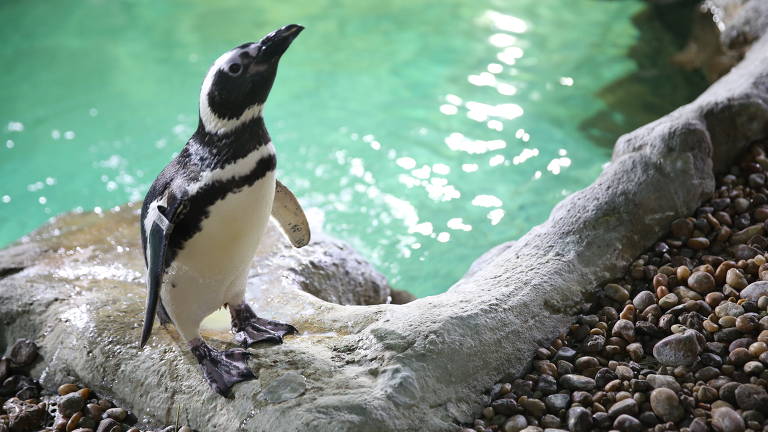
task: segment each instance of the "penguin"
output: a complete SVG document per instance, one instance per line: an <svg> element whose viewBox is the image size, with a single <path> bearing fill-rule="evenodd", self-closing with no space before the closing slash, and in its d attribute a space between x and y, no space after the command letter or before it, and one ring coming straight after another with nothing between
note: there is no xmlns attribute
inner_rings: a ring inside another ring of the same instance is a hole
<svg viewBox="0 0 768 432"><path fill-rule="evenodd" d="M310 231L305 214L293 193L275 178L276 154L262 116L262 110L275 79L279 60L304 27L292 24L272 32L256 43L245 43L221 55L207 72L200 91L198 127L179 154L162 170L149 189L142 206L140 228L147 275L148 294L140 346L144 347L151 333L156 314L163 326L172 322L199 364L204 377L215 392L227 398L236 383L257 378L247 364L249 353L244 349L258 342L282 343L283 337L298 332L292 325L258 317L245 300L245 288L250 265L269 220L272 215L296 248L309 243ZM243 347L219 351L207 344L200 336L199 327L204 318L223 306L230 310L233 338Z"/></svg>

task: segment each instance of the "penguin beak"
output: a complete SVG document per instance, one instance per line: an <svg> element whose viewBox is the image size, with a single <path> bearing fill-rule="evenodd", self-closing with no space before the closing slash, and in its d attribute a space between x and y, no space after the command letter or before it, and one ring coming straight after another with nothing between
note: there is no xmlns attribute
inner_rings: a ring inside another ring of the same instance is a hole
<svg viewBox="0 0 768 432"><path fill-rule="evenodd" d="M305 27L295 24L290 24L279 29L265 36L259 43L261 48L259 52L259 62L265 62L278 60L285 52L292 42Z"/></svg>

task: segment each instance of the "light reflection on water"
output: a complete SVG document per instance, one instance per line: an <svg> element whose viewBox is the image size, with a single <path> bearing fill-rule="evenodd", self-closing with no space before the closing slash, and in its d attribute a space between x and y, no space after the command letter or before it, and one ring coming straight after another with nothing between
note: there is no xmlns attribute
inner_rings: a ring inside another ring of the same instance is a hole
<svg viewBox="0 0 768 432"><path fill-rule="evenodd" d="M268 6L229 0L212 3L166 2L161 8L148 0L101 2L85 0L77 7L54 3L43 8L31 3L5 4L0 15L0 34L7 43L0 52L0 61L8 66L2 78L0 116L0 171L0 245L11 241L58 213L73 209L107 208L142 198L154 176L177 152L196 127L196 95L205 69L222 51L289 22L299 22L308 28L287 53L264 115L279 156L279 176L308 207L321 214L325 230L352 243L398 286L425 295L442 291L463 274L473 259L497 243L516 238L543 219L562 197L592 182L611 152L588 141L582 128L607 108L597 95L600 90L638 69L627 53L639 36L630 18L647 7L643 1L608 2L591 0L393 1L373 4L351 0L306 2L288 1ZM657 83L665 94L687 91L680 81L661 75ZM647 114L644 100L631 101L634 112ZM51 54L45 58L25 55L30 49ZM47 32L34 32L28 22L47 28Z"/></svg>

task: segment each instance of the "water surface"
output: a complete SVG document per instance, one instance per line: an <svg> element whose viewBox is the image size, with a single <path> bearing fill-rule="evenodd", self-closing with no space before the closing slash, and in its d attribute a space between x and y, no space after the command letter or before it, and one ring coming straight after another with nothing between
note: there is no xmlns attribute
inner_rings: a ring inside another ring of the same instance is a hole
<svg viewBox="0 0 768 432"><path fill-rule="evenodd" d="M87 0L76 2L55 1L4 2L0 6L0 61L4 66L0 92L0 245L8 244L61 212L77 209L99 211L141 198L157 173L180 149L196 127L198 87L210 63L226 50L291 22L307 27L285 55L264 115L278 153L279 178L322 217L324 230L353 244L398 286L423 296L443 291L464 273L473 259L492 246L517 237L544 220L555 203L591 182L610 157L610 144L618 132L627 131L693 98L703 84L665 65L676 42L656 24L644 1L548 0L443 0L368 2L353 0L298 2ZM650 31L651 45L642 62L630 55L640 40L647 45Z"/></svg>

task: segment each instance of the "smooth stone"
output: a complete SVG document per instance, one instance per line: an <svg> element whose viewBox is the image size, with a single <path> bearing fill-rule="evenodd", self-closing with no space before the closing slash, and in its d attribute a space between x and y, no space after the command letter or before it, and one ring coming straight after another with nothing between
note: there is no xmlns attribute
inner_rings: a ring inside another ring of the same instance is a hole
<svg viewBox="0 0 768 432"><path fill-rule="evenodd" d="M563 346L556 352L553 359L554 361L563 360L567 361L572 362L576 355L577 354L575 350L567 346Z"/></svg>
<svg viewBox="0 0 768 432"><path fill-rule="evenodd" d="M622 414L616 418L613 424L613 428L618 430L622 432L640 432L644 430L642 423L636 418L627 414Z"/></svg>
<svg viewBox="0 0 768 432"><path fill-rule="evenodd" d="M568 410L566 418L567 420L568 428L570 432L587 432L591 430L592 426L592 416L584 407L573 407Z"/></svg>
<svg viewBox="0 0 768 432"><path fill-rule="evenodd" d="M744 309L742 306L732 302L725 301L723 302L715 308L715 314L721 318L725 316L730 316L737 317L745 313Z"/></svg>
<svg viewBox="0 0 768 432"><path fill-rule="evenodd" d="M676 393L668 388L663 387L655 389L651 392L650 399L651 408L658 417L665 421L678 422L684 415L684 410Z"/></svg>
<svg viewBox="0 0 768 432"><path fill-rule="evenodd" d="M714 277L710 274L706 272L702 271L696 271L691 274L688 279L687 282L689 288L701 294L706 294L715 290L716 289L716 285Z"/></svg>
<svg viewBox="0 0 768 432"><path fill-rule="evenodd" d="M634 325L631 321L624 319L619 319L614 325L612 329L612 336L617 336L621 337L628 342L633 342L635 339L635 332Z"/></svg>
<svg viewBox="0 0 768 432"><path fill-rule="evenodd" d="M111 408L105 411L102 418L110 418L118 422L122 422L126 418L127 414L127 410L117 407L119 408Z"/></svg>
<svg viewBox="0 0 768 432"><path fill-rule="evenodd" d="M741 416L733 409L726 407L720 407L712 410L712 425L715 430L719 432L745 432L745 424Z"/></svg>
<svg viewBox="0 0 768 432"><path fill-rule="evenodd" d="M522 430L528 426L526 418L522 415L517 414L511 417L504 423L503 430L505 432L518 432Z"/></svg>
<svg viewBox="0 0 768 432"><path fill-rule="evenodd" d="M668 375L651 374L646 377L646 379L654 389L663 388L667 388L677 393L681 392L682 388L675 378Z"/></svg>
<svg viewBox="0 0 768 432"><path fill-rule="evenodd" d="M38 355L38 346L32 341L28 339L18 339L11 347L8 357L13 364L22 367L32 364Z"/></svg>
<svg viewBox="0 0 768 432"><path fill-rule="evenodd" d="M757 302L763 296L768 296L768 281L758 281L750 284L739 293L741 298L751 300Z"/></svg>
<svg viewBox="0 0 768 432"><path fill-rule="evenodd" d="M627 398L629 399L624 399L615 403L609 408L608 413L613 419L621 415L626 414L633 415L633 416L638 414L638 405L636 401L631 398Z"/></svg>
<svg viewBox="0 0 768 432"><path fill-rule="evenodd" d="M59 397L58 405L58 410L61 415L65 417L70 417L82 409L85 405L85 401L77 392L71 393Z"/></svg>
<svg viewBox="0 0 768 432"><path fill-rule="evenodd" d="M662 364L669 366L681 366L693 364L697 360L700 349L695 331L691 330L687 330L683 332L674 334L663 339L656 344L653 349L653 356Z"/></svg>
<svg viewBox="0 0 768 432"><path fill-rule="evenodd" d="M502 399L498 399L492 402L491 405L495 413L507 416L511 416L519 412L518 404L516 400L511 398L504 398Z"/></svg>
<svg viewBox="0 0 768 432"><path fill-rule="evenodd" d="M536 390L541 392L546 395L548 395L557 392L558 388L556 379L551 375L545 374L541 374L537 382Z"/></svg>
<svg viewBox="0 0 768 432"><path fill-rule="evenodd" d="M585 376L573 374L566 374L560 378L559 382L561 386L568 388L570 390L582 390L587 391L591 390L595 388L595 380L591 378Z"/></svg>
<svg viewBox="0 0 768 432"><path fill-rule="evenodd" d="M604 289L606 296L614 300L619 303L623 303L629 299L629 292L623 287L617 284L607 284Z"/></svg>
<svg viewBox="0 0 768 432"><path fill-rule="evenodd" d="M552 394L546 397L544 401L548 411L553 414L558 414L562 410L567 409L571 398L569 394L558 393L556 394Z"/></svg>
<svg viewBox="0 0 768 432"><path fill-rule="evenodd" d="M538 399L532 398L522 398L518 402L524 409L534 417L539 418L546 413L546 408L545 403Z"/></svg>
<svg viewBox="0 0 768 432"><path fill-rule="evenodd" d="M753 384L740 384L735 392L735 397L738 407L745 410L758 410L768 413L768 392L761 386Z"/></svg>
<svg viewBox="0 0 768 432"><path fill-rule="evenodd" d="M645 310L649 306L656 303L656 297L652 292L648 291L642 291L636 295L632 301L637 311L641 312Z"/></svg>

